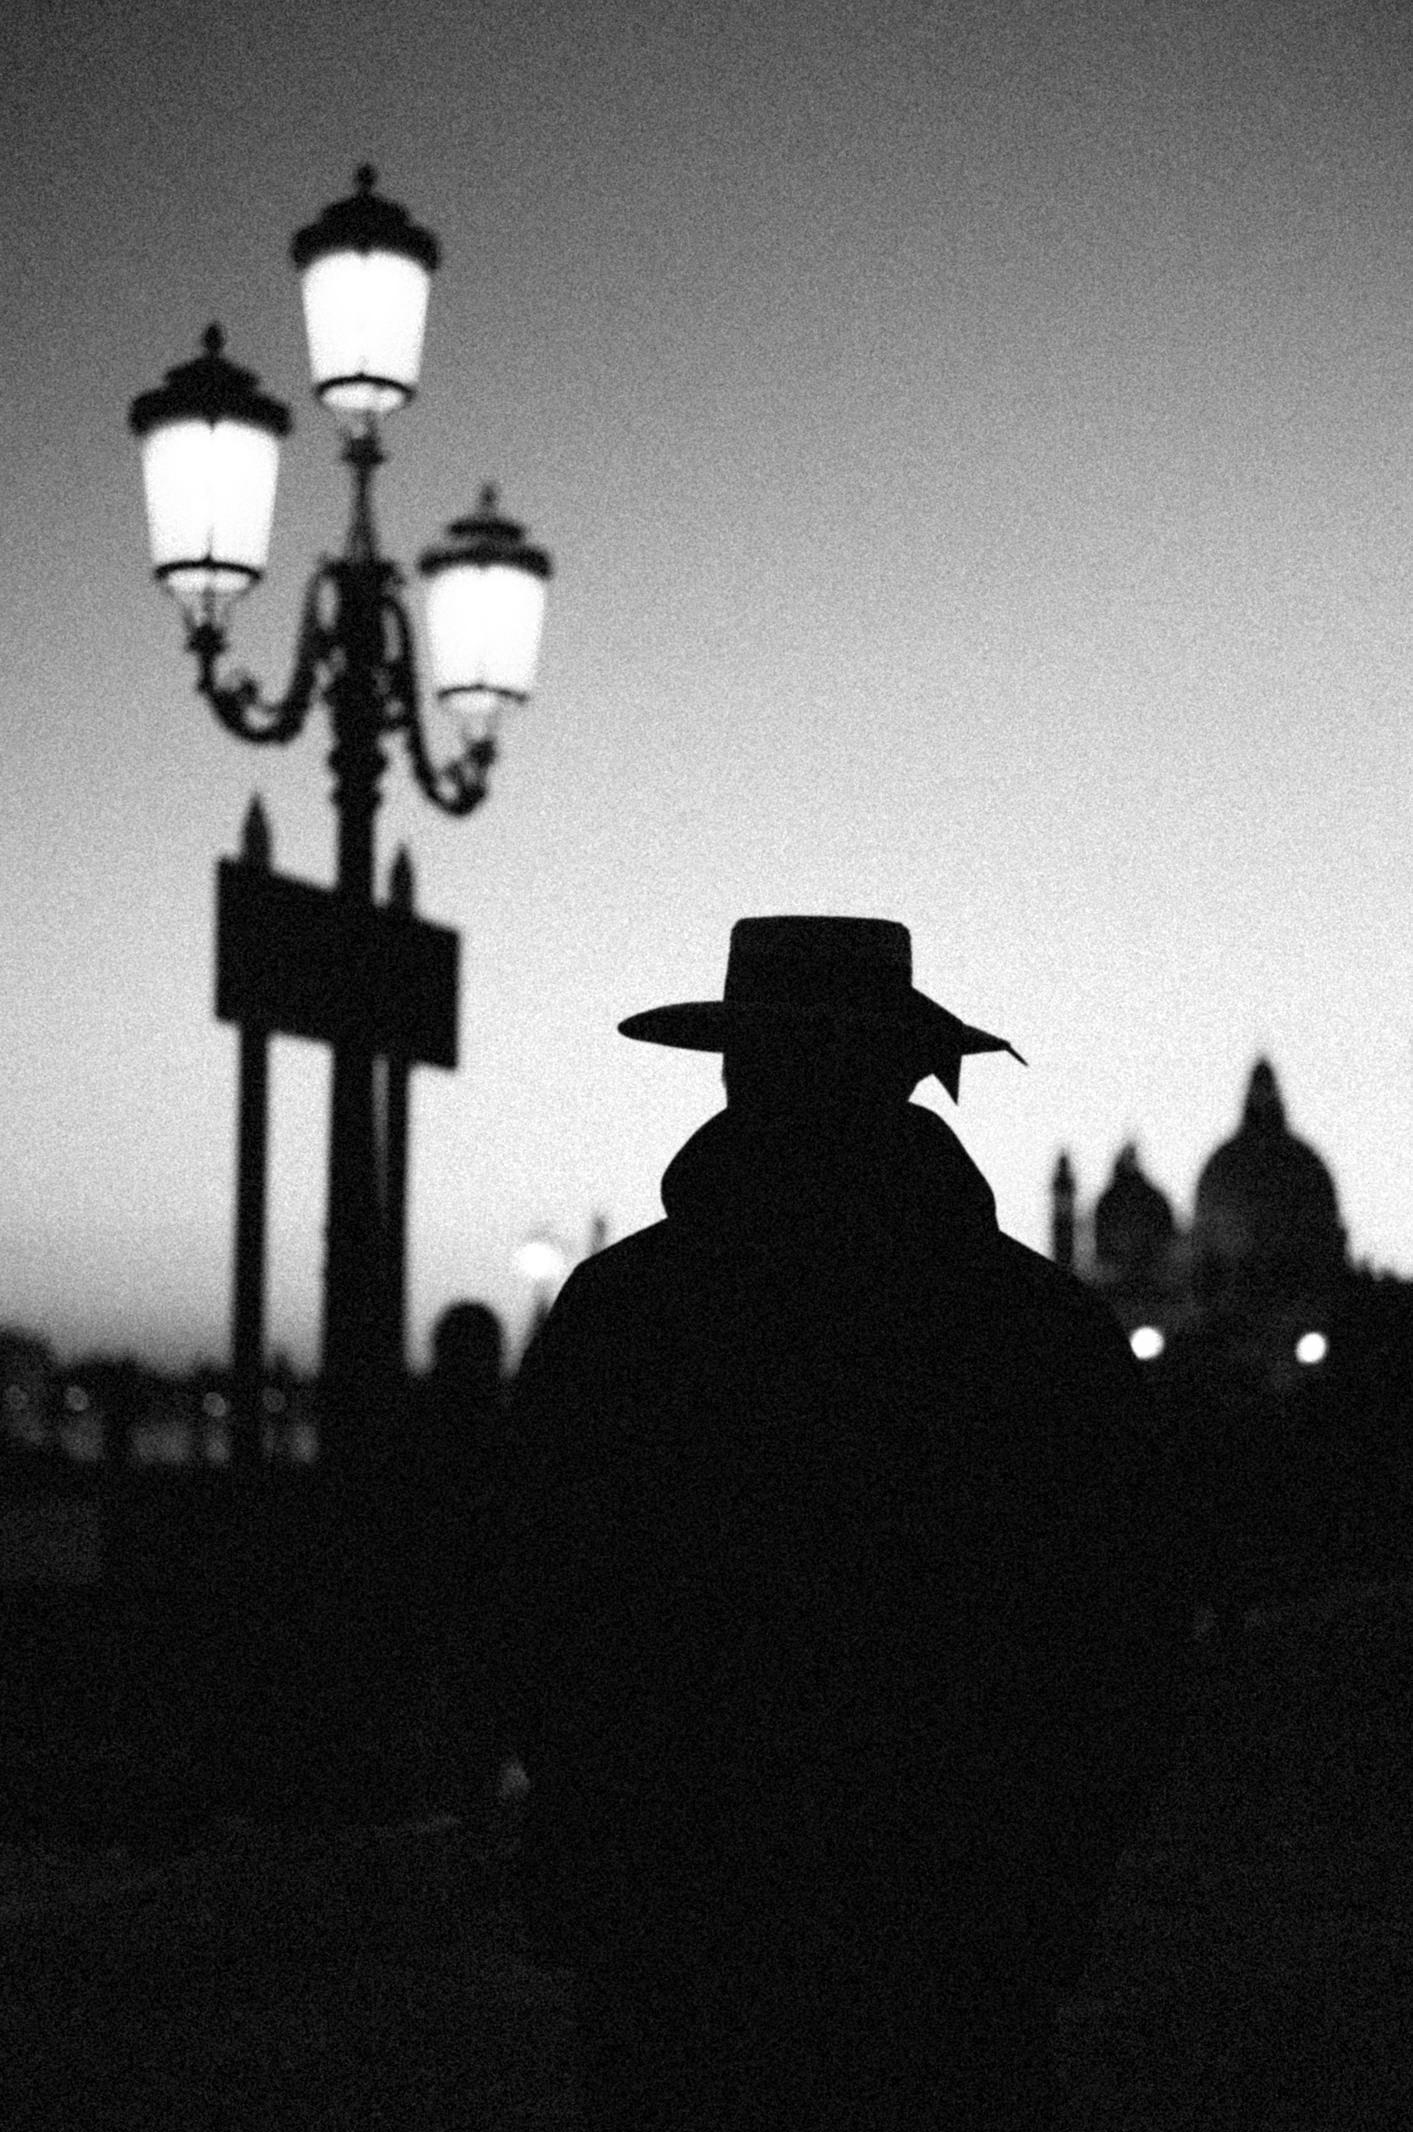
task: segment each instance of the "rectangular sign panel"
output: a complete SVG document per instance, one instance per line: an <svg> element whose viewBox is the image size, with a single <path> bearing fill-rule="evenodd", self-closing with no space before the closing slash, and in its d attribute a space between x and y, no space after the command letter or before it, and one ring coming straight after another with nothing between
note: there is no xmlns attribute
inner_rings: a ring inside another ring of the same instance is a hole
<svg viewBox="0 0 1413 2132"><path fill-rule="evenodd" d="M378 1053L398 1052L412 1062L451 1068L456 1066L459 935L394 907L348 904L337 892L224 858L217 865L216 1017L222 1021L262 1025L273 1032L328 1042L359 1041Z"/></svg>

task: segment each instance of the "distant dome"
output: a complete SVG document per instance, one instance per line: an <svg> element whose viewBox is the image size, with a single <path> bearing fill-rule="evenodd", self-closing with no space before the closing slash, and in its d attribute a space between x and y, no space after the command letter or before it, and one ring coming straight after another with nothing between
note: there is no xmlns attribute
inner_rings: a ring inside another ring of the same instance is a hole
<svg viewBox="0 0 1413 2132"><path fill-rule="evenodd" d="M1274 1071L1263 1057L1252 1070L1239 1132L1216 1149L1202 1171L1197 1186L1193 1230L1194 1261L1199 1288L1211 1293L1234 1276L1247 1276L1267 1284L1323 1283L1338 1273L1344 1264L1344 1238L1333 1179L1317 1153L1289 1131Z"/></svg>
<svg viewBox="0 0 1413 2132"><path fill-rule="evenodd" d="M1161 1190L1145 1177L1139 1165L1136 1147L1130 1142L1118 1153L1111 1181L1096 1203L1094 1213L1094 1254L1100 1270L1111 1278L1130 1279L1151 1277L1160 1271L1172 1245L1175 1224L1171 1205Z"/></svg>

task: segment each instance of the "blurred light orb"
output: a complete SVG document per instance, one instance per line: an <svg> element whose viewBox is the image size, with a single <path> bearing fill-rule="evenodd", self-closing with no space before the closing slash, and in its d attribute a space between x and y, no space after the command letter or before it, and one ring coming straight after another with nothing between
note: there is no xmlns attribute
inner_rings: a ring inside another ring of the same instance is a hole
<svg viewBox="0 0 1413 2132"><path fill-rule="evenodd" d="M1130 1349L1139 1361L1152 1361L1162 1354L1166 1345L1165 1337L1160 1329L1149 1324L1135 1328L1130 1337Z"/></svg>
<svg viewBox="0 0 1413 2132"><path fill-rule="evenodd" d="M568 1257L563 1247L551 1236L540 1234L528 1238L516 1249L515 1258L516 1268L526 1279L537 1285L552 1285L562 1281L568 1269Z"/></svg>
<svg viewBox="0 0 1413 2132"><path fill-rule="evenodd" d="M1303 1334L1297 1341L1295 1347L1296 1360L1305 1367L1315 1366L1324 1361L1328 1353L1329 1344L1325 1333L1312 1329Z"/></svg>

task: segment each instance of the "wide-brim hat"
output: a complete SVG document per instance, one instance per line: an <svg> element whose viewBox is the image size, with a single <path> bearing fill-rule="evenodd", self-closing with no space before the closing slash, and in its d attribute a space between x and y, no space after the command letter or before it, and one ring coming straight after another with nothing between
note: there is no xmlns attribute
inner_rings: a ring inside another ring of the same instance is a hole
<svg viewBox="0 0 1413 2132"><path fill-rule="evenodd" d="M620 1033L636 1040L692 1050L723 1051L734 1031L824 1022L866 1031L892 1031L915 1038L921 1075L933 1073L956 1102L963 1056L1001 1050L1026 1063L1008 1041L966 1023L913 987L910 933L905 925L887 920L807 916L770 916L742 919L733 925L722 999L669 1004L632 1015L618 1025Z"/></svg>

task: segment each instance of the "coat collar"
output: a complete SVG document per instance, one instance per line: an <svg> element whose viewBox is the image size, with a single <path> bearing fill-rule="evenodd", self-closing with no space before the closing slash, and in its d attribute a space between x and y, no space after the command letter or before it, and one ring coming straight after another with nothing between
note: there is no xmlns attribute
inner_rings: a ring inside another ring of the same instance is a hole
<svg viewBox="0 0 1413 2132"><path fill-rule="evenodd" d="M662 1177L662 1201L670 1223L740 1245L818 1244L827 1250L845 1233L856 1247L871 1239L890 1247L917 1241L955 1251L960 1233L996 1235L995 1193L953 1132L936 1113L910 1103L873 1133L844 1140L828 1138L808 1118L783 1130L747 1126L728 1108L707 1121L681 1148Z"/></svg>

